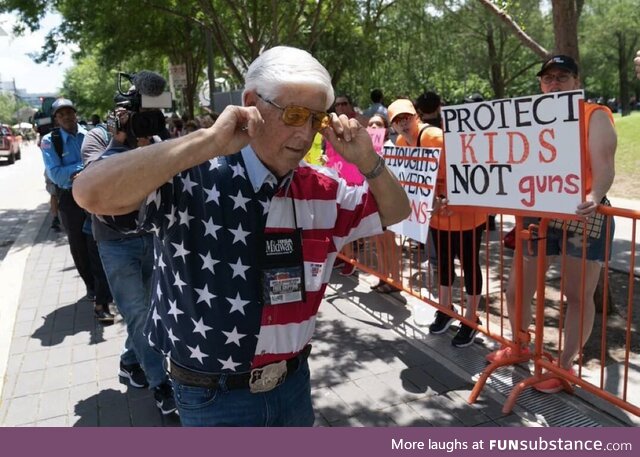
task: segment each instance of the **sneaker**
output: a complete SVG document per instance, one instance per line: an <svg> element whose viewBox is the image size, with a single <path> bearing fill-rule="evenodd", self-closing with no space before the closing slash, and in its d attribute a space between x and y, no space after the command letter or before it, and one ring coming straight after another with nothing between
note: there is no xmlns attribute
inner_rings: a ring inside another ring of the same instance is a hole
<svg viewBox="0 0 640 457"><path fill-rule="evenodd" d="M105 324L113 324L115 317L110 311L108 305L97 305L94 309L94 316L100 323Z"/></svg>
<svg viewBox="0 0 640 457"><path fill-rule="evenodd" d="M354 274L356 269L355 265L350 263L345 262L343 267L341 271L338 273L342 276L350 276Z"/></svg>
<svg viewBox="0 0 640 457"><path fill-rule="evenodd" d="M54 216L52 220L50 228L57 232L60 232L61 230L60 221L58 216Z"/></svg>
<svg viewBox="0 0 640 457"><path fill-rule="evenodd" d="M454 337L451 342L452 345L459 348L467 347L473 344L474 340L478 333L478 329L470 327L464 324L461 324L458 331ZM482 323L478 318L477 324L482 326Z"/></svg>
<svg viewBox="0 0 640 457"><path fill-rule="evenodd" d="M445 332L449 327L454 320L454 318L438 310L436 313L435 319L429 327L429 332L432 334L440 334Z"/></svg>
<svg viewBox="0 0 640 457"><path fill-rule="evenodd" d="M559 392L564 389L564 385L560 379L556 377L554 377L538 383L533 386L535 389L541 392L550 394ZM575 372L573 369L567 370L570 374L575 376Z"/></svg>
<svg viewBox="0 0 640 457"><path fill-rule="evenodd" d="M486 355L486 360L491 363L498 361L502 361L508 358L514 357L516 354L515 350L510 346L508 346L492 352ZM530 356L530 349L527 347L522 347L520 353L522 355Z"/></svg>
<svg viewBox="0 0 640 457"><path fill-rule="evenodd" d="M118 375L120 380L123 384L127 384L133 387L138 388L144 388L148 386L148 382L145 374L143 370L139 364L126 365L120 362L120 369Z"/></svg>
<svg viewBox="0 0 640 457"><path fill-rule="evenodd" d="M164 383L154 388L154 397L156 401L156 404L160 411L163 415L167 415L177 411L177 409L171 384L167 380Z"/></svg>

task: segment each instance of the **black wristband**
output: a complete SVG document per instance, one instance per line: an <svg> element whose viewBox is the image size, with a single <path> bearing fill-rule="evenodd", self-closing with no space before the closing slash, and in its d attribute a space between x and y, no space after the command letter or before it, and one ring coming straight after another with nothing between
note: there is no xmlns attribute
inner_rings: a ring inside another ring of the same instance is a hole
<svg viewBox="0 0 640 457"><path fill-rule="evenodd" d="M378 160L373 170L367 173L362 173L365 178L368 179L373 179L377 177L381 174L385 167L385 163L384 158L380 155L378 155Z"/></svg>

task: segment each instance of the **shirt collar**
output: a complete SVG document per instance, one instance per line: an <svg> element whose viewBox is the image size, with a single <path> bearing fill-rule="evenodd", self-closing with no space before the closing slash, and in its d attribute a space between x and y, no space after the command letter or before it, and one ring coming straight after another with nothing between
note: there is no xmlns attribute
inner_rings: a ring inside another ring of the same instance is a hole
<svg viewBox="0 0 640 457"><path fill-rule="evenodd" d="M260 160L255 152L249 144L243 148L241 152L250 182L256 194L266 182L278 186L278 181L274 174L270 172ZM288 186L293 174L292 170L282 181L279 187L284 187Z"/></svg>
<svg viewBox="0 0 640 457"><path fill-rule="evenodd" d="M63 143L66 143L69 137L74 138L79 137L77 136L82 135L83 138L86 135L87 131L81 124L78 124L77 132L76 135L74 135L68 132L63 128L60 128L61 137L63 141Z"/></svg>

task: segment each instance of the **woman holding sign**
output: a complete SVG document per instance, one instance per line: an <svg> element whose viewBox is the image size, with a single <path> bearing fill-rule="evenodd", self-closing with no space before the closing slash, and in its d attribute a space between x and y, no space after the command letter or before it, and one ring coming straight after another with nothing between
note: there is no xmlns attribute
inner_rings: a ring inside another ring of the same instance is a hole
<svg viewBox="0 0 640 457"><path fill-rule="evenodd" d="M455 277L454 260L458 256L463 272L463 277L467 298L464 316L468 321L481 323L476 313L482 290L482 273L479 261L479 252L486 214L452 211L447 205L445 182L445 170L442 166L438 171L432 215L429 224L431 235L434 241L438 260L439 292L439 301L441 305L453 311L451 292ZM413 146L440 149L440 164L444 163L443 133L440 128L421 123L413 104L409 99L398 99L388 107L389 119L398 136L395 146ZM462 322L451 344L457 347L466 347L472 344L478 331ZM437 310L435 320L429 327L430 333L437 334L445 333L454 319L451 315ZM461 299L461 305L465 307L465 302Z"/></svg>

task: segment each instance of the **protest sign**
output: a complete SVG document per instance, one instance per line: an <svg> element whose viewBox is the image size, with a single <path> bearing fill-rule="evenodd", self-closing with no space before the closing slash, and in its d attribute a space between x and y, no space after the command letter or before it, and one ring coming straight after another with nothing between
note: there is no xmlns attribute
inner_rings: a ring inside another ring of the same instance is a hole
<svg viewBox="0 0 640 457"><path fill-rule="evenodd" d="M361 184L364 180L364 178L356 166L344 160L341 155L337 153L330 142L326 142L326 149L325 153L327 157L327 161L326 166L335 169L341 177L351 184ZM374 149L379 155L381 152L386 130L379 128L367 128L367 131L371 137Z"/></svg>
<svg viewBox="0 0 640 457"><path fill-rule="evenodd" d="M582 154L583 150L581 112L584 95L583 91L571 91L443 107L444 134L446 157L446 174L449 204L498 209L508 209L515 213L544 215L552 214L574 214L584 195Z"/></svg>
<svg viewBox="0 0 640 457"><path fill-rule="evenodd" d="M405 190L409 198L412 211L408 218L387 228L396 233L424 243L427 238L429 222L432 208L441 150L438 148L385 146L383 150L386 165L396 176Z"/></svg>

